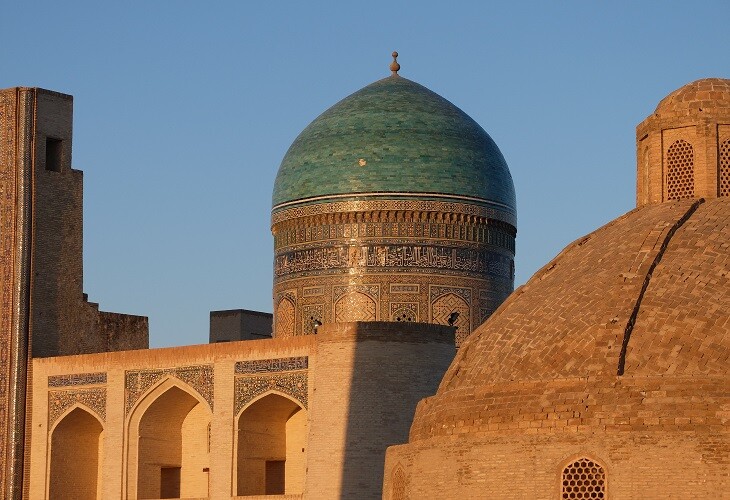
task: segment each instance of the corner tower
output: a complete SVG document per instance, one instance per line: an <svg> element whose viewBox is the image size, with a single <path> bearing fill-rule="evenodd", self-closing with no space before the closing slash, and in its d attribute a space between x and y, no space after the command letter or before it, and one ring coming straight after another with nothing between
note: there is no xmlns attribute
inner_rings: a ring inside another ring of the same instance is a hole
<svg viewBox="0 0 730 500"><path fill-rule="evenodd" d="M713 198L730 196L730 79L708 78L690 83L673 92L660 101L654 113L637 126L637 206L688 198Z"/></svg>
<svg viewBox="0 0 730 500"><path fill-rule="evenodd" d="M347 97L320 115L298 136L285 155L276 178L273 195L272 228L274 239L274 336L281 337L314 333L315 323L366 321L409 321L457 325L457 343L484 321L513 290L516 223L515 187L503 156L494 141L474 120L450 102L426 88L399 75L395 52L391 76L373 83Z"/></svg>

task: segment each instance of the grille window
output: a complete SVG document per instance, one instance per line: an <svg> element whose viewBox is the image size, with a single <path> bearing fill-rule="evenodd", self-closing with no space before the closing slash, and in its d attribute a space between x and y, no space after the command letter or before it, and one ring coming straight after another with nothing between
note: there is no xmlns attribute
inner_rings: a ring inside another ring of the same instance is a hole
<svg viewBox="0 0 730 500"><path fill-rule="evenodd" d="M718 188L718 197L725 197L730 196L730 138L721 143L719 151L719 165Z"/></svg>
<svg viewBox="0 0 730 500"><path fill-rule="evenodd" d="M605 473L603 467L588 458L582 458L565 467L562 473L562 491L561 498L564 500L573 499L577 500L592 499L606 499Z"/></svg>
<svg viewBox="0 0 730 500"><path fill-rule="evenodd" d="M676 140L670 147L667 152L666 193L665 200L676 200L694 197L694 155L692 145L683 140Z"/></svg>

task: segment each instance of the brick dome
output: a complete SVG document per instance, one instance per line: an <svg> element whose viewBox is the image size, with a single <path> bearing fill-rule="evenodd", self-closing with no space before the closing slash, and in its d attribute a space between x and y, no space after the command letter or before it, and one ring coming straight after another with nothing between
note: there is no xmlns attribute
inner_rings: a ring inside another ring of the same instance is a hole
<svg viewBox="0 0 730 500"><path fill-rule="evenodd" d="M443 380L438 393L428 404L430 416L454 413L457 419L474 417L474 397L480 403L480 387L505 382L547 381L579 377L615 377L624 358L623 375L631 377L678 376L686 377L725 376L730 375L730 255L727 232L730 227L730 199L716 199L703 202L690 200L645 207L632 211L570 245L506 301L485 324L475 330L459 352ZM417 418L413 428L417 436L443 432L445 428L433 421L427 426ZM629 322L633 323L624 356L622 350Z"/></svg>
<svg viewBox="0 0 730 500"><path fill-rule="evenodd" d="M709 112L715 109L725 109L730 108L730 80L718 78L705 78L690 83L674 91L660 101L654 113L661 115L682 115L700 111Z"/></svg>
<svg viewBox="0 0 730 500"><path fill-rule="evenodd" d="M607 498L714 498L717 491L725 491L729 451L727 410L730 406L730 245L730 198L670 202L636 208L570 245L510 296L502 306L464 342L435 395L419 402L407 445L390 447L387 454L384 492L406 488L411 498ZM589 464L602 496L591 496L570 482L580 464Z"/></svg>

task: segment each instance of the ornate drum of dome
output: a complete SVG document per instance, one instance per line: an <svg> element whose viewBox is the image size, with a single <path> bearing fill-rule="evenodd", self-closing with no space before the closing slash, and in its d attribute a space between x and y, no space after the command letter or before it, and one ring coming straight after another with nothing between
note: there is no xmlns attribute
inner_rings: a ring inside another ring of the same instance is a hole
<svg viewBox="0 0 730 500"><path fill-rule="evenodd" d="M313 333L318 323L358 321L406 321L454 324L457 328L457 342L486 319L513 290L516 214L515 193L508 167L496 144L476 122L450 102L426 88L397 74L399 67L394 60L392 76L373 83L337 103L313 121L294 141L281 163L274 186L272 216L275 253L273 298L275 315L275 337Z"/></svg>
<svg viewBox="0 0 730 500"><path fill-rule="evenodd" d="M407 444L387 449L383 498L559 498L563 499L716 498L728 489L730 384L730 246L730 196L699 197L645 204L568 246L505 301L499 309L464 342L435 395L419 402Z"/></svg>

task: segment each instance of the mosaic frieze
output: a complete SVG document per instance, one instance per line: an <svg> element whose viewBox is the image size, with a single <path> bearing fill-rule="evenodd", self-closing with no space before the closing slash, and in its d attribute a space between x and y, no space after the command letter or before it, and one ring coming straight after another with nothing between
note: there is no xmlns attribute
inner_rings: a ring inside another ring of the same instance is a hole
<svg viewBox="0 0 730 500"><path fill-rule="evenodd" d="M48 391L48 406L49 430L60 416L68 409L77 404L81 404L95 412L102 422L106 420L106 401L107 397L106 388L90 388L86 389Z"/></svg>
<svg viewBox="0 0 730 500"><path fill-rule="evenodd" d="M384 246L345 246L309 249L282 253L275 257L274 270L275 277L279 278L300 273L321 270L334 270L355 268L377 272L389 269L429 269L444 270L505 278L511 278L511 259L495 252L483 250L463 249L459 248L409 245L405 246L386 245Z"/></svg>
<svg viewBox="0 0 730 500"><path fill-rule="evenodd" d="M258 360L240 361L235 364L235 374L250 374L267 373L287 371L304 370L308 368L308 356L302 356L300 357L293 357L281 358Z"/></svg>
<svg viewBox="0 0 730 500"><path fill-rule="evenodd" d="M276 250L291 246L346 239L375 239L370 243L383 243L390 242L395 243L412 241L413 237L422 240L436 239L440 240L459 241L493 245L502 247L513 252L515 248L515 237L503 229L486 227L482 225L472 225L441 223L415 222L363 222L361 223L345 223L310 226L302 226L284 229L278 229L274 238L274 246Z"/></svg>
<svg viewBox="0 0 730 500"><path fill-rule="evenodd" d="M237 415L243 407L259 396L267 392L272 391L279 392L290 396L301 404L303 408L308 409L308 379L306 370L295 372L272 374L261 376L242 376L236 377L235 383L234 414Z"/></svg>
<svg viewBox="0 0 730 500"><path fill-rule="evenodd" d="M125 412L128 413L141 396L162 379L169 376L177 378L197 391L209 405L212 411L214 400L213 394L214 376L212 365L194 365L196 366L179 367L151 370L134 370L125 372Z"/></svg>
<svg viewBox="0 0 730 500"><path fill-rule="evenodd" d="M48 376L48 387L61 387L80 386L105 384L107 381L107 374L103 372L97 373L89 373L64 375Z"/></svg>
<svg viewBox="0 0 730 500"><path fill-rule="evenodd" d="M317 286L313 287L304 287L302 296L306 297L319 296L324 295L325 291L324 287L320 286Z"/></svg>
<svg viewBox="0 0 730 500"><path fill-rule="evenodd" d="M419 293L420 289L420 285L416 284L390 284L390 293L395 294L405 293L410 294L415 294Z"/></svg>
<svg viewBox="0 0 730 500"><path fill-rule="evenodd" d="M500 220L516 226L516 216L513 211L508 209L504 210L466 203L424 200L402 199L400 200L357 200L323 203L301 206L288 209L276 210L272 215L271 221L272 225L286 220L323 214L351 212L382 211L406 211L435 212L468 215Z"/></svg>

